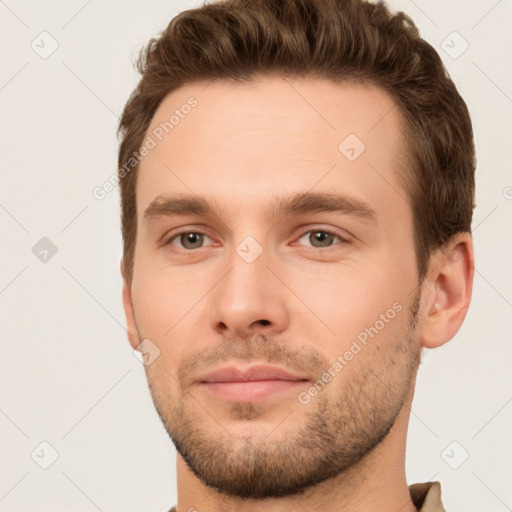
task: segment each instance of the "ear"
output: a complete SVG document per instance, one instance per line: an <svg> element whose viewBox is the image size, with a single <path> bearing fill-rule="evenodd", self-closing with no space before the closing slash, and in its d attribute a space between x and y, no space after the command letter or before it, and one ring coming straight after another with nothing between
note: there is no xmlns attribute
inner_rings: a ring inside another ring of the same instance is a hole
<svg viewBox="0 0 512 512"><path fill-rule="evenodd" d="M421 346L428 348L437 348L452 339L458 331L463 322L469 307L471 298L474 273L474 256L472 239L470 233L460 233L452 237L446 245L432 256L428 274L425 278L424 288L425 292L425 312L423 319L420 336Z"/></svg>
<svg viewBox="0 0 512 512"><path fill-rule="evenodd" d="M136 325L131 290L131 283L128 282L123 259L121 259L120 269L123 280L123 287L122 296L127 328L127 337L133 349L135 349L140 343L140 342Z"/></svg>

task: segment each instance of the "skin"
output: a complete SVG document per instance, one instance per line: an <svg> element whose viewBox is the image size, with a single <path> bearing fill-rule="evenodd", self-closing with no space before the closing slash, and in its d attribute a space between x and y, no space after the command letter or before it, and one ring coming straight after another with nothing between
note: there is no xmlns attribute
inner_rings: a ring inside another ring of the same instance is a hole
<svg viewBox="0 0 512 512"><path fill-rule="evenodd" d="M167 96L154 116L148 134L193 96L199 103L142 161L137 182L138 228L133 279L130 283L122 262L123 300L131 346L135 349L143 339L150 339L161 354L145 368L155 407L177 448L178 511L283 511L287 510L332 511L417 510L411 502L405 477L406 435L421 347L436 348L455 336L469 307L473 277L473 250L470 234L459 234L431 256L426 278L420 283L416 268L411 207L396 170L405 164L404 125L398 108L384 91L372 85L337 84L315 79L294 80L268 77L242 84L222 82L188 84ZM241 367L268 362L304 376L308 381L258 402L239 401L214 394L196 381L207 372L230 363ZM329 192L362 200L375 211L375 220L338 212L314 212L275 218L269 212L277 197L303 192ZM160 194L194 194L218 205L217 215L164 216L147 222L142 214ZM298 392L306 392L366 328L371 326L396 303L403 308L306 404L299 402ZM357 134L367 148L352 163L337 148L349 133ZM262 247L262 254L250 264L237 253L237 246L250 235ZM162 243L181 231L207 235L199 238L175 237L170 246ZM326 230L339 234L320 244L314 234Z"/></svg>

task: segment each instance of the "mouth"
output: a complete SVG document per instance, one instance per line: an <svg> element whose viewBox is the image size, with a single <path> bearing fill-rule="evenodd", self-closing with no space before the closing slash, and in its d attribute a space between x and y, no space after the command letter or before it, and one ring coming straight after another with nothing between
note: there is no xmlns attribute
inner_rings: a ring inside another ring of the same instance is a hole
<svg viewBox="0 0 512 512"><path fill-rule="evenodd" d="M248 402L255 401L260 401L278 393L291 392L310 380L305 375L295 374L278 367L257 365L247 368L240 368L233 366L224 367L207 374L198 381L201 386L214 395L224 399Z"/></svg>

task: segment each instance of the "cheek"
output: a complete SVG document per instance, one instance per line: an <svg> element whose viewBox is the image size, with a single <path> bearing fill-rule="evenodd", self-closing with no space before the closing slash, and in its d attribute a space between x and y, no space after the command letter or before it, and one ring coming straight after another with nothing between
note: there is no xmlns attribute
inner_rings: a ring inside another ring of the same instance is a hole
<svg viewBox="0 0 512 512"><path fill-rule="evenodd" d="M142 261L134 275L132 293L137 323L142 335L150 339L162 349L173 336L175 330L179 328L191 307L201 298L201 290L187 279L183 279L183 274L179 277L177 273L155 268L155 265L148 264L144 267Z"/></svg>
<svg viewBox="0 0 512 512"><path fill-rule="evenodd" d="M141 334L155 343L160 351L160 355L151 366L149 375L157 379L169 380L169 373L175 375L180 361L198 350L198 345L206 340L211 333L208 329L208 321L210 310L213 306L208 292L213 289L220 276L226 272L225 268L210 266L206 268L184 266L172 268L168 265L157 264L149 258L140 258L137 264L132 290L136 319Z"/></svg>
<svg viewBox="0 0 512 512"><path fill-rule="evenodd" d="M399 271L397 266L391 263L393 258L383 256L372 261L368 258L343 264L328 264L321 273L302 273L298 271L288 274L290 286L300 300L294 300L288 305L292 323L303 324L306 318L309 325L306 329L318 336L331 340L337 340L341 349L344 343L348 343L361 332L375 324L380 319L380 315L385 315L385 320L395 320L397 310L404 310L408 294L414 286L413 271L402 266L403 271ZM296 317L297 311L304 311L303 319ZM398 325L395 321L386 323L391 323Z"/></svg>

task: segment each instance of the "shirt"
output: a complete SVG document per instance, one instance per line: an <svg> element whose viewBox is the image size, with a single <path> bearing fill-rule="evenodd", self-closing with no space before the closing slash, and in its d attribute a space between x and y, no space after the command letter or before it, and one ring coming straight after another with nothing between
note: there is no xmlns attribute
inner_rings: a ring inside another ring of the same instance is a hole
<svg viewBox="0 0 512 512"><path fill-rule="evenodd" d="M440 482L435 481L433 482L417 483L409 486L409 491L413 504L415 505L419 512L446 512L441 500L441 489ZM172 507L168 512L176 512L176 507Z"/></svg>

